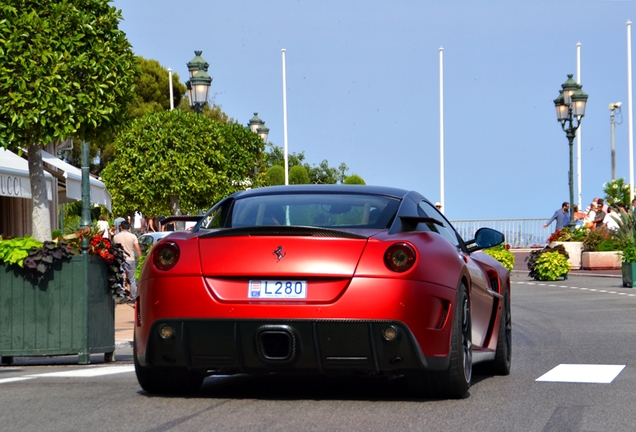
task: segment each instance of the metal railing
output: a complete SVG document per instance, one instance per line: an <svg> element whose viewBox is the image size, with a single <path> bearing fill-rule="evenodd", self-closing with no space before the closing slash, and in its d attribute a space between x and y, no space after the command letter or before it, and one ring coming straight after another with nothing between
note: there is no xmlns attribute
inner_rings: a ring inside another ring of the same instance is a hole
<svg viewBox="0 0 636 432"><path fill-rule="evenodd" d="M474 238L474 234L479 228L486 227L492 228L502 232L505 236L506 242L512 248L523 248L542 247L546 245L548 238L553 231L553 227L543 228L543 224L547 221L545 218L536 218L532 219L498 219L476 220L452 220L450 221L459 234L466 240Z"/></svg>

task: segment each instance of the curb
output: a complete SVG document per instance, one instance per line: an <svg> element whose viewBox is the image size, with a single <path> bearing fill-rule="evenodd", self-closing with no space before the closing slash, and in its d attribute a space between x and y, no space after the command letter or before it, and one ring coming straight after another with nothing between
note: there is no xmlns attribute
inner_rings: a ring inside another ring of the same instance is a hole
<svg viewBox="0 0 636 432"><path fill-rule="evenodd" d="M133 340L116 340L115 343L115 348L126 348L133 347Z"/></svg>

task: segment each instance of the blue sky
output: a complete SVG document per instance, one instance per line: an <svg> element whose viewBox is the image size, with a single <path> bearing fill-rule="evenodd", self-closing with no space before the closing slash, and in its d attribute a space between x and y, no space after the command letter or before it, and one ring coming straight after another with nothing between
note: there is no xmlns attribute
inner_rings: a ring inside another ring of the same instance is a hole
<svg viewBox="0 0 636 432"><path fill-rule="evenodd" d="M282 47L286 49L288 136L289 153L305 151L306 161L314 165L326 158L332 167L344 162L368 183L418 190L434 202L440 200L439 48L444 47L445 214L451 219L547 218L569 198L568 178L569 152L567 139L556 119L554 102L568 74L576 74L576 44L581 43L581 84L590 97L582 127L582 205L603 194L601 185L611 179L610 120L609 103L624 103L616 125L616 175L629 181L627 81L627 20L636 21L636 1L582 0L535 0L522 2L509 0L339 1L274 0L270 1L138 0L116 0L112 4L123 12L122 26L137 55L153 59L187 79L186 63L194 57L194 50L202 50L213 80L211 94L227 114L245 125L256 111L270 129L269 141L283 147ZM575 203L578 195L575 158Z"/></svg>

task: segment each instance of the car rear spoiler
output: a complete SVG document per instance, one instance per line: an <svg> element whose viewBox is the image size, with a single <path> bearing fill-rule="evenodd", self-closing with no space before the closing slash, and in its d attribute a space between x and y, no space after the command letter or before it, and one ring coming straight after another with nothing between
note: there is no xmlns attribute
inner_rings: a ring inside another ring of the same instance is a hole
<svg viewBox="0 0 636 432"><path fill-rule="evenodd" d="M172 222L198 222L204 218L204 216L202 215L180 215L178 216L171 216L164 218L160 223L164 224Z"/></svg>

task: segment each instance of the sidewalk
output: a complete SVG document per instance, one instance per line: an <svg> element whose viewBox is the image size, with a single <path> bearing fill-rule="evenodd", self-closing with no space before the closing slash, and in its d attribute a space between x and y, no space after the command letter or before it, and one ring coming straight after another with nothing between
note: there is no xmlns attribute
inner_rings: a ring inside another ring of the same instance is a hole
<svg viewBox="0 0 636 432"><path fill-rule="evenodd" d="M135 322L134 317L134 309L133 305L123 304L117 304L115 307L115 343L116 347L123 347L132 346L134 327Z"/></svg>

